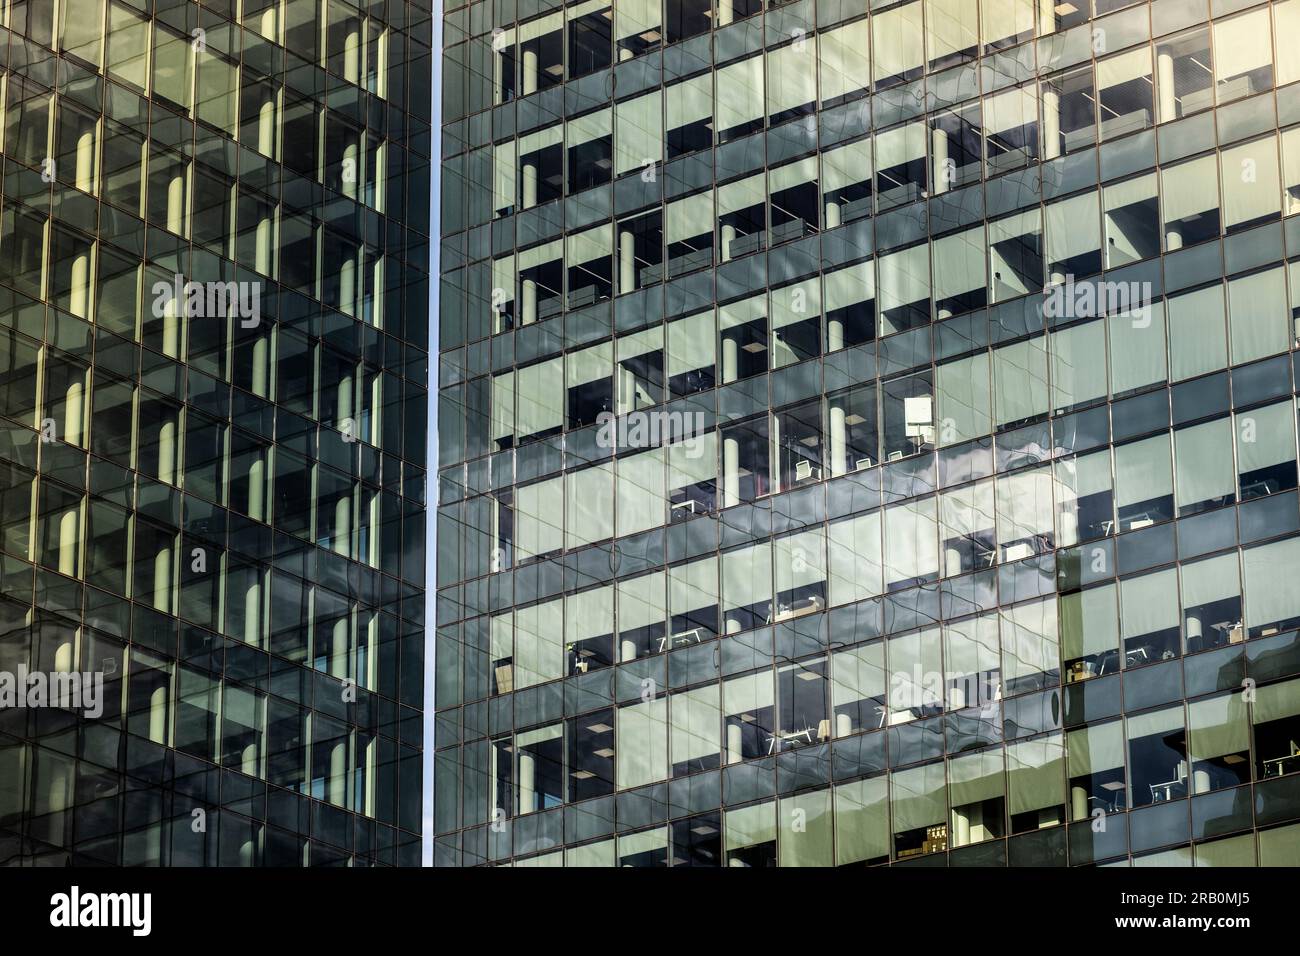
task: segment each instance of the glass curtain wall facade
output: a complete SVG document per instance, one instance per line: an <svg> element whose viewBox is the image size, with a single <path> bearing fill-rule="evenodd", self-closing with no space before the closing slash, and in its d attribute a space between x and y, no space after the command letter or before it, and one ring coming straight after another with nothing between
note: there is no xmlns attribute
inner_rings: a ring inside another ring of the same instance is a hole
<svg viewBox="0 0 1300 956"><path fill-rule="evenodd" d="M0 672L83 673L104 681L100 712L0 705L0 861L12 865L418 865L420 861L424 611L432 12L429 0L3 0L0 4L0 470Z"/></svg>
<svg viewBox="0 0 1300 956"><path fill-rule="evenodd" d="M1300 278L1300 0L856 0L594 0L576 3L500 0L449 5L445 16L435 723L435 861L442 865L1272 865L1300 860L1300 542L1295 397Z"/></svg>

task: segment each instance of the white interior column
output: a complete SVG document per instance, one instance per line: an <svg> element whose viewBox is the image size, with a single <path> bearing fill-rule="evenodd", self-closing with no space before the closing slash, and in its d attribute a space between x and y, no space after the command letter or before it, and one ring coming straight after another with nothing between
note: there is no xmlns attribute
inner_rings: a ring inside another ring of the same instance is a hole
<svg viewBox="0 0 1300 956"><path fill-rule="evenodd" d="M621 641L620 658L621 662L627 662L635 660L637 655L637 650L635 642L625 639Z"/></svg>
<svg viewBox="0 0 1300 956"><path fill-rule="evenodd" d="M161 745L166 745L166 733L167 687L165 683L154 688L150 694L148 734L151 742Z"/></svg>
<svg viewBox="0 0 1300 956"><path fill-rule="evenodd" d="M824 203L824 229L829 230L835 228L842 224L841 209L839 203L832 198Z"/></svg>
<svg viewBox="0 0 1300 956"><path fill-rule="evenodd" d="M951 847L961 847L970 843L970 821L967 815L971 808L967 806L953 808L952 814L953 822L953 831L950 843Z"/></svg>
<svg viewBox="0 0 1300 956"><path fill-rule="evenodd" d="M358 86L360 82L360 36L359 27L347 32L344 41L344 64L343 71L344 79Z"/></svg>
<svg viewBox="0 0 1300 956"><path fill-rule="evenodd" d="M264 275L271 275L273 271L273 251L272 247L273 221L271 212L268 210L258 221L255 234L255 270Z"/></svg>
<svg viewBox="0 0 1300 956"><path fill-rule="evenodd" d="M251 463L248 470L249 496L248 506L250 517L260 522L265 522L264 508L265 488L265 466L262 454L259 453L258 457Z"/></svg>
<svg viewBox="0 0 1300 956"><path fill-rule="evenodd" d="M354 258L348 257L343 259L341 266L340 275L339 307L341 311L350 316L356 317L355 297L357 264Z"/></svg>
<svg viewBox="0 0 1300 956"><path fill-rule="evenodd" d="M258 132L256 148L260 154L269 158L275 158L274 138L275 134L275 104L273 99L269 97L260 104L258 115Z"/></svg>
<svg viewBox="0 0 1300 956"><path fill-rule="evenodd" d="M273 42L277 42L278 38L276 18L277 4L269 7L263 11L259 21L259 31L264 38Z"/></svg>
<svg viewBox="0 0 1300 956"><path fill-rule="evenodd" d="M371 324L382 327L385 307L384 293L385 289L384 264L383 257L379 257L374 261L372 274L373 282ZM376 197L382 197L383 188L381 184L377 189ZM382 203L376 201L376 211L382 212Z"/></svg>
<svg viewBox="0 0 1300 956"><path fill-rule="evenodd" d="M522 63L521 80L523 96L527 96L537 91L538 81L538 57L536 49L525 46L522 51Z"/></svg>
<svg viewBox="0 0 1300 956"><path fill-rule="evenodd" d="M1089 815L1087 791L1083 787L1077 786L1071 786L1072 819L1076 821L1087 819Z"/></svg>
<svg viewBox="0 0 1300 956"><path fill-rule="evenodd" d="M1199 613L1188 612L1186 615L1186 641L1189 648L1193 640L1199 640L1203 635L1203 626Z"/></svg>
<svg viewBox="0 0 1300 956"><path fill-rule="evenodd" d="M370 690L375 690L378 685L379 635L380 618L378 614L372 613L367 625L365 669L358 668L358 680L364 675L364 686Z"/></svg>
<svg viewBox="0 0 1300 956"><path fill-rule="evenodd" d="M1058 92L1045 85L1042 89L1043 117L1043 160L1051 160L1061 155L1060 120L1060 96Z"/></svg>
<svg viewBox="0 0 1300 956"><path fill-rule="evenodd" d="M94 147L95 141L93 124L80 133L77 140L75 159L75 185L78 190L88 193L94 193Z"/></svg>
<svg viewBox="0 0 1300 956"><path fill-rule="evenodd" d="M269 341L267 336L259 334L253 343L252 350L250 376L250 384L252 392L262 398L268 398L268 369Z"/></svg>
<svg viewBox="0 0 1300 956"><path fill-rule="evenodd" d="M724 436L723 447L723 507L729 507L739 504L740 500L739 451L739 442L732 432Z"/></svg>
<svg viewBox="0 0 1300 956"><path fill-rule="evenodd" d="M1173 53L1158 49L1157 58L1157 92L1159 108L1159 115L1158 122L1166 122L1177 118L1177 108L1174 63Z"/></svg>
<svg viewBox="0 0 1300 956"><path fill-rule="evenodd" d="M328 789L327 794L328 802L336 806L342 807L346 806L346 740L340 740L335 743L330 752Z"/></svg>
<svg viewBox="0 0 1300 956"><path fill-rule="evenodd" d="M852 734L852 719L850 715L842 713L836 715L836 737L844 737Z"/></svg>
<svg viewBox="0 0 1300 956"><path fill-rule="evenodd" d="M1038 36L1046 36L1055 32L1055 6L1059 0L1038 0Z"/></svg>
<svg viewBox="0 0 1300 956"><path fill-rule="evenodd" d="M347 423L352 421L355 387L355 379L352 371L347 371L341 377L337 388L336 399L336 427L342 428Z"/></svg>
<svg viewBox="0 0 1300 956"><path fill-rule="evenodd" d="M380 529L380 496L378 492L371 492L369 502L366 508L369 527L369 533L365 555L358 555L358 559L364 560L372 567L379 567L380 562L379 553ZM377 425L373 433L378 434ZM373 622L377 627L377 622Z"/></svg>
<svg viewBox="0 0 1300 956"><path fill-rule="evenodd" d="M1166 250L1171 252L1183 248L1183 241L1181 223L1167 223L1165 236L1166 242Z"/></svg>
<svg viewBox="0 0 1300 956"><path fill-rule="evenodd" d="M65 422L63 439L66 443L78 446L83 446L83 436L85 405L85 372L79 377L73 379L68 386L65 396Z"/></svg>
<svg viewBox="0 0 1300 956"><path fill-rule="evenodd" d="M348 617L344 616L336 620L332 626L331 641L331 651L329 661L329 671L332 676L340 680L348 678Z"/></svg>
<svg viewBox="0 0 1300 956"><path fill-rule="evenodd" d="M162 347L164 354L173 359L179 358L180 330L180 313L186 308L184 300L179 301L170 297L164 305L162 320L163 325L162 336Z"/></svg>
<svg viewBox="0 0 1300 956"><path fill-rule="evenodd" d="M521 325L528 325L537 321L537 299L536 280L524 277L521 281Z"/></svg>
<svg viewBox="0 0 1300 956"><path fill-rule="evenodd" d="M161 482L172 485L176 484L176 445L177 427L174 417L170 417L160 425L158 443L158 477Z"/></svg>
<svg viewBox="0 0 1300 956"><path fill-rule="evenodd" d="M1193 771L1193 785L1192 792L1196 794L1207 793L1211 788L1211 784L1209 772L1202 769L1198 769Z"/></svg>
<svg viewBox="0 0 1300 956"><path fill-rule="evenodd" d="M732 764L741 762L743 758L743 737L742 728L737 724L728 723L726 729L727 763Z"/></svg>
<svg viewBox="0 0 1300 956"><path fill-rule="evenodd" d="M634 290L636 285L635 266L635 236L631 229L620 227L619 232L619 282L618 293L624 294Z"/></svg>
<svg viewBox="0 0 1300 956"><path fill-rule="evenodd" d="M736 237L736 229L734 225L726 224L721 226L720 233L721 238L720 261L725 262L730 260L731 256L730 252L731 246Z"/></svg>
<svg viewBox="0 0 1300 956"><path fill-rule="evenodd" d="M769 489L772 494L778 493L783 489L782 481L780 457L781 438L780 421L779 417L773 416L770 420L770 430L768 446L769 454Z"/></svg>
<svg viewBox="0 0 1300 956"><path fill-rule="evenodd" d="M519 754L519 811L521 815L532 812L535 808L535 764L533 755L521 750Z"/></svg>
<svg viewBox="0 0 1300 956"><path fill-rule="evenodd" d="M827 323L827 352L837 351L843 348L845 344L844 335L844 323L840 318L828 318Z"/></svg>
<svg viewBox="0 0 1300 956"><path fill-rule="evenodd" d="M74 258L71 266L69 300L69 311L75 316L85 319L89 317L89 305L90 299L89 290L90 255L88 250L78 253Z"/></svg>
<svg viewBox="0 0 1300 956"><path fill-rule="evenodd" d="M168 183L167 192L166 226L169 231L177 235L184 235L184 206L185 202L184 189L185 178L183 171L174 174Z"/></svg>
<svg viewBox="0 0 1300 956"><path fill-rule="evenodd" d="M66 829L64 815L69 803L69 794L71 787L71 776L69 764L60 759L51 763L47 800L49 812L49 822L48 833L61 843Z"/></svg>
<svg viewBox="0 0 1300 956"><path fill-rule="evenodd" d="M723 507L729 507L740 503L739 452L739 442L733 431L725 435L723 441ZM723 336L722 341L722 380L724 384L735 380L738 373L738 344L734 338Z"/></svg>
<svg viewBox="0 0 1300 956"><path fill-rule="evenodd" d="M735 505L740 505L740 443L734 434L727 434L723 439L723 507L731 507Z"/></svg>
<svg viewBox="0 0 1300 956"><path fill-rule="evenodd" d="M70 577L76 577L79 537L79 518L80 504L66 511L60 516L58 535L58 570L60 574Z"/></svg>
<svg viewBox="0 0 1300 956"><path fill-rule="evenodd" d="M376 771L377 757L377 743L372 737L365 746L362 763L364 770L363 793L363 804L362 811L366 816L375 817L377 785Z"/></svg>
<svg viewBox="0 0 1300 956"><path fill-rule="evenodd" d="M733 616L740 610L737 608L726 614L724 618L724 633L729 634L738 633L743 630L743 623L737 616Z"/></svg>
<svg viewBox="0 0 1300 956"><path fill-rule="evenodd" d="M74 665L74 646L72 640L67 640L60 643L56 649L54 657L54 670L59 673L72 673Z"/></svg>
<svg viewBox="0 0 1300 956"><path fill-rule="evenodd" d="M846 411L841 403L832 403L830 408L829 421L829 471L832 476L838 476L847 473L847 436Z"/></svg>
<svg viewBox="0 0 1300 956"><path fill-rule="evenodd" d="M733 0L718 0L718 24L720 27L732 23L734 18L734 7Z"/></svg>
<svg viewBox="0 0 1300 956"><path fill-rule="evenodd" d="M171 600L171 548L170 544L164 544L155 555L154 566L153 609L163 613L170 614L172 605Z"/></svg>
<svg viewBox="0 0 1300 956"><path fill-rule="evenodd" d="M344 195L356 201L358 194L358 181L361 175L361 168L358 156L360 151L356 142L352 142L345 146L343 160L345 169L351 168L351 175L343 177L342 186Z"/></svg>
<svg viewBox="0 0 1300 956"><path fill-rule="evenodd" d="M335 520L333 548L336 553L350 558L351 530L351 492L339 496L335 504Z"/></svg>
<svg viewBox="0 0 1300 956"><path fill-rule="evenodd" d="M935 127L932 131L932 161L933 165L932 182L932 194L937 195L948 191L952 185L948 179L948 162L950 157L949 144L947 133L941 127Z"/></svg>
<svg viewBox="0 0 1300 956"><path fill-rule="evenodd" d="M253 647L261 647L261 596L262 590L260 578L254 577L253 582L247 587L245 597L243 638L245 643Z"/></svg>
<svg viewBox="0 0 1300 956"><path fill-rule="evenodd" d="M739 346L737 340L733 337L725 335L722 338L722 383L727 384L736 380L738 376Z"/></svg>

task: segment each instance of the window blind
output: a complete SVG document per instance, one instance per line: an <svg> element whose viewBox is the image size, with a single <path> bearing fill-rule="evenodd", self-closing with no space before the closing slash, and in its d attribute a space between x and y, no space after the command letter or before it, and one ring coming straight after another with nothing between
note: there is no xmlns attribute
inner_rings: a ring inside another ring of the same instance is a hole
<svg viewBox="0 0 1300 956"><path fill-rule="evenodd" d="M632 455L620 456L617 461L617 534L621 536L638 533L665 524L665 449L658 448Z"/></svg>
<svg viewBox="0 0 1300 956"><path fill-rule="evenodd" d="M567 473L565 479L568 501L568 512L566 524L566 541L569 549L596 541L613 537L614 531L613 508L613 466L609 462L601 465Z"/></svg>
<svg viewBox="0 0 1300 956"><path fill-rule="evenodd" d="M1179 626L1180 616L1177 593L1177 576L1173 569L1122 580L1120 588L1122 612L1122 634L1126 640L1143 636Z"/></svg>
<svg viewBox="0 0 1300 956"><path fill-rule="evenodd" d="M1069 732L1067 742L1069 777L1074 778L1096 774L1124 766L1124 738L1122 721L1116 720L1111 722L1087 727Z"/></svg>
<svg viewBox="0 0 1300 956"><path fill-rule="evenodd" d="M1062 805L1064 800L1062 735L1056 734L1045 738L1007 745L1008 784L1008 812L1010 816Z"/></svg>
<svg viewBox="0 0 1300 956"><path fill-rule="evenodd" d="M816 53L814 43L806 37L795 43L769 51L767 55L768 85L767 89L768 115L775 118L788 111L812 106L816 101Z"/></svg>
<svg viewBox="0 0 1300 956"><path fill-rule="evenodd" d="M721 734L720 688L716 683L696 690L670 695L671 720L670 737L671 762L676 764L717 755L721 750Z"/></svg>
<svg viewBox="0 0 1300 956"><path fill-rule="evenodd" d="M723 67L716 72L717 82L717 100L716 107L717 129L720 135L724 135L729 131L763 118L764 91L763 58L757 55Z"/></svg>
<svg viewBox="0 0 1300 956"><path fill-rule="evenodd" d="M566 640L572 642L612 634L614 630L614 587L609 585L567 596L565 603L565 618Z"/></svg>
<svg viewBox="0 0 1300 956"><path fill-rule="evenodd" d="M667 697L660 697L650 701L619 708L617 715L617 743L616 747L617 783L620 789L636 787L667 778L668 767Z"/></svg>
<svg viewBox="0 0 1300 956"><path fill-rule="evenodd" d="M822 33L818 36L820 65L821 101L826 103L868 87L870 74L869 63L869 37L870 21L864 18L855 22Z"/></svg>
<svg viewBox="0 0 1300 956"><path fill-rule="evenodd" d="M517 488L515 500L515 545L518 557L522 559L559 550L563 545L563 487L559 478L555 478Z"/></svg>
<svg viewBox="0 0 1300 956"><path fill-rule="evenodd" d="M615 139L616 176L632 170L645 168L646 164L661 161L663 136L660 91L655 92L618 103L615 108L617 135Z"/></svg>
<svg viewBox="0 0 1300 956"><path fill-rule="evenodd" d="M877 511L870 514L832 523L829 527L829 602L832 606L854 602L883 592L883 576L881 542L881 514Z"/></svg>
<svg viewBox="0 0 1300 956"><path fill-rule="evenodd" d="M1100 654L1118 648L1118 617L1115 585L1110 584L1060 596L1061 657L1065 662Z"/></svg>
<svg viewBox="0 0 1300 956"><path fill-rule="evenodd" d="M1249 728L1247 717L1247 707L1242 693L1231 693L1219 697L1188 703L1188 752L1192 760L1199 761L1250 751Z"/></svg>
<svg viewBox="0 0 1300 956"><path fill-rule="evenodd" d="M1170 472L1168 438L1162 434L1146 440L1115 447L1116 498L1119 508L1156 498L1172 494L1172 480Z"/></svg>
<svg viewBox="0 0 1300 956"><path fill-rule="evenodd" d="M553 600L516 611L516 642L514 686L517 690L563 676L563 658L562 647L563 623L562 600Z"/></svg>
<svg viewBox="0 0 1300 956"><path fill-rule="evenodd" d="M1175 431L1174 436L1177 479L1177 502L1181 508L1235 494L1236 480L1231 456L1232 436L1230 419L1223 418Z"/></svg>

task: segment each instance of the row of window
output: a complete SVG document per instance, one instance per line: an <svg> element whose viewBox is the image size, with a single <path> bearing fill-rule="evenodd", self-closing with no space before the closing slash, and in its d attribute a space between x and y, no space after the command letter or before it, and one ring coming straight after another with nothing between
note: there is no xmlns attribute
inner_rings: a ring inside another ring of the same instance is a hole
<svg viewBox="0 0 1300 956"><path fill-rule="evenodd" d="M200 519L201 508L189 507L189 517L196 530L184 534L140 517L127 510L42 478L39 484L20 467L6 464L0 477L1 541L6 553L171 615L235 636L256 647L268 647L288 658L304 662L311 632L309 623L284 616L304 612L310 604L318 617L348 601L323 590L314 592L288 573L271 573L259 548L268 545L270 536L235 527L227 549L224 521ZM397 575L404 570L408 580L423 581L416 542L406 541L411 553L402 567L402 518L390 516L382 527L371 528L369 518L352 524L352 543L360 553L350 555L344 534L332 538L327 522L353 523L348 514L350 498L331 499L321 506L300 505L303 511L317 514L324 539L319 546ZM415 539L424 524L408 513L406 534ZM368 604L381 600L378 594L367 594Z"/></svg>
<svg viewBox="0 0 1300 956"><path fill-rule="evenodd" d="M508 568L615 537L620 538L822 480L867 469L878 452L870 415L874 389L852 391L829 402L831 428L823 431L819 401L709 433L689 443L620 458L617 463L586 468L503 492L469 506L464 514L487 517L487 523L472 522L462 568L451 545L443 554L441 582ZM1290 401L1176 429L1122 444L1107 448L1046 464L1028 455L1019 465L1037 465L886 509L886 520L907 510L933 518L961 500L985 516L977 532L987 538L985 566L1009 560L1296 487L1295 408ZM911 422L900 418L900 441L920 442L935 425L915 413ZM891 491L886 500L934 490L924 473L911 492ZM893 583L938 572L928 561L926 573L889 575ZM834 457L828 462L817 454L828 440ZM864 487L860 506L879 503ZM901 560L901 553L892 542L885 550ZM989 473L977 465L968 478ZM932 542L934 526L919 539ZM955 538L955 523L941 537Z"/></svg>
<svg viewBox="0 0 1300 956"><path fill-rule="evenodd" d="M176 11L159 10L156 21L134 3L98 0L47 0L8 6L3 25L38 44L90 64L118 81L186 109L195 108L197 116L233 134L241 33L233 24L243 22L245 50L258 50L260 39L284 48L296 56L382 99L388 97L391 40L405 41L406 35L384 23L385 3L364 1L356 6L344 0L259 0L241 5L240 15L215 7ZM391 11L400 20L406 20L404 7Z"/></svg>
<svg viewBox="0 0 1300 956"><path fill-rule="evenodd" d="M107 98L107 117L99 116L95 96L88 106L75 97L60 96L17 74L6 74L1 110L6 128L5 150L12 157L86 193L94 195L180 235L190 236L189 221L202 225L212 220L228 197L220 195L220 184L229 189L231 176L221 170L234 164L232 157L205 157L203 164L158 143L145 151L142 125L130 112L135 97L112 88ZM252 151L240 153L245 180L278 193L278 175L266 173L268 162L282 161L287 169L323 184L335 193L398 220L404 220L402 163L411 159L380 133L350 128L336 113L303 104L281 109L273 99L249 116L243 142ZM190 175L195 177L190 209L185 205ZM155 110L154 125L160 125L169 115ZM144 201L146 184L153 193ZM317 150L318 136L325 147Z"/></svg>
<svg viewBox="0 0 1300 956"><path fill-rule="evenodd" d="M884 784L878 780L857 782L739 809L695 815L662 826L556 850L557 827L545 825L516 838L516 852L537 854L513 861L515 866L626 867L696 866L844 866L886 861L891 841ZM1082 865L1180 867L1289 866L1300 852L1300 825L1294 824L1170 847L1188 836L1187 815L1176 810L1173 814L1111 818L1114 829L1090 831L1086 824L1069 829L1069 854ZM1060 830L1027 833L1005 844L985 835L991 828L982 822L973 825L954 812L951 834L946 824L925 827L927 837L916 847L914 836L892 834L897 861L969 845L973 848L960 858L970 865L1005 866L1009 852L1013 865L1060 866L1066 858L1066 838ZM435 848L436 865L470 865L507 860L510 841L497 837L484 841L485 831L466 834L463 859L452 840ZM1249 827L1249 813L1223 813L1216 809L1198 820L1197 835L1212 836L1212 826ZM901 823L911 823L911 807L905 807ZM968 843L958 841L967 831L977 834Z"/></svg>
<svg viewBox="0 0 1300 956"><path fill-rule="evenodd" d="M941 566L948 574L986 567L994 553L991 528L944 538L941 556L934 532L935 518L904 506L884 514L889 549L881 554L879 513L831 525L829 536L817 529L711 557L470 622L466 641L487 650L493 669L485 676L481 651L468 655L465 691L471 698L501 694L710 641L719 636L779 625L817 629L825 608L866 601L886 590L935 579ZM1300 555L1300 544L1293 538L1243 550L1240 567L1235 552L1113 582L1005 611L1002 673L1013 693L1063 674L1070 682L1275 633L1300 621L1300 603L1286 588L1288 568ZM964 528L990 520L965 511L951 515ZM998 669L997 628L993 617L992 669ZM447 676L449 697L456 699L455 670ZM1017 541L1012 550L1030 554L1034 544ZM870 633L870 611L864 609L861 632ZM1108 554L1085 554L1086 559L1108 562Z"/></svg>
<svg viewBox="0 0 1300 956"><path fill-rule="evenodd" d="M468 89L453 92L452 104L469 94L468 112L556 87L567 79L574 80L668 45L704 34L715 24L720 30L763 9L759 0L722 0L714 11L710 0L668 0L666 14L657 0L627 0L616 5L588 0L513 27L494 27L490 36L478 35L487 29L486 18L475 23L470 51L458 43L466 32L454 13L447 19L449 58L458 63L461 75L449 78ZM1085 31L1064 32L1090 18L1089 4L1052 4L1044 0L930 0L918 2L880 11L841 30L853 29L829 41L848 50L828 68L841 86L882 91L920 78L924 72L972 62L981 51L988 57L1038 35L1062 40L1041 53L1058 61L1070 48L1095 42ZM813 17L812 4L772 4L766 22L768 43L809 42ZM1207 4L1194 1L1157 6L1154 15L1155 36L1207 19ZM753 23L719 34L719 57L758 45L760 26ZM1103 22L1106 30L1122 37L1135 30L1149 34L1146 5ZM849 5L834 10L826 4L816 14L824 29L862 12ZM1097 15L1133 5L1136 0L1101 0ZM491 73L479 67L478 43L493 56ZM695 44L688 55L709 55Z"/></svg>
<svg viewBox="0 0 1300 956"><path fill-rule="evenodd" d="M751 0L666 0L620 0L616 3L583 0L535 19L526 14L517 27L496 17L487 40L496 56L494 79L496 103L544 90L658 49L730 25L761 12L763 3ZM878 11L857 22L852 45L876 90L918 78L925 71L936 71L990 55L1035 37L1053 36L1102 15L1135 5L1139 0L1094 0L1065 5L1038 0L918 0ZM775 41L804 38L813 11L797 4L771 3L768 15L768 34ZM1207 4L1193 0L1155 6L1153 16L1156 35L1208 18ZM489 29L488 19L473 14L469 30L454 13L448 16L449 47L468 35L477 39ZM838 9L826 3L816 12L819 25L826 28L861 12L848 5ZM1146 21L1146 6L1132 16L1104 22L1121 30L1132 21ZM873 73L865 67L873 46L877 65ZM1252 0L1235 4L1235 9L1250 5ZM781 36L781 24L791 28Z"/></svg>
<svg viewBox="0 0 1300 956"><path fill-rule="evenodd" d="M857 420L845 426L857 433L853 469L952 444L1035 419L1051 411L1057 414L1171 379L1177 382L1286 351L1294 337L1286 284L1288 270L1296 286L1295 263L1231 279L1225 287L1217 284L1148 304L1135 294L1136 308L1052 330L1046 335L1003 345L883 383L879 405L875 387L829 400ZM844 301L868 293L859 268L825 275L826 303L820 305L817 279L775 291L764 295L696 315L493 377L490 397L485 378L442 392L444 463L510 448L619 417L618 435L645 419L677 419L662 428L664 445L681 439L687 407L672 413L653 409L669 400L818 356L822 343L838 348L872 339L872 300ZM815 440L804 454L812 464L843 474L839 454L827 456ZM903 304L922 311L919 325L928 322L927 299ZM602 448L629 445L605 439Z"/></svg>
<svg viewBox="0 0 1300 956"><path fill-rule="evenodd" d="M230 381L265 401L279 401L279 434L285 439L311 432L310 418L332 426L344 448L342 456L321 452L340 468L356 470L350 444L363 445L368 459L380 450L418 460L424 438L408 434L414 421L423 421L424 392L355 355L346 356L270 320L245 334L241 319L224 316L144 317L141 337L173 359L187 354L191 369L190 406L182 406L183 396L171 371L152 380L165 394L116 380L115 375L134 375L141 355L136 346L104 332L109 328L136 339L135 316L128 314L102 315L96 340L99 375L94 377L86 360L92 333L78 322L59 322L74 355L44 348L20 333L11 331L0 337L7 369L0 384L0 414L59 440L82 447L173 484L181 483L177 471L158 467L151 456L132 455L141 433L167 419L183 433L191 415L191 434L214 422L194 404L229 419L229 398L219 382ZM121 287L109 281L104 305L111 309L123 302L113 293ZM243 422L263 435L270 434L270 425L251 416ZM146 371L159 367L161 360L150 351L144 361ZM241 409L262 408L260 403L240 395ZM76 331L86 332L81 342L74 345ZM144 411L138 418L131 413L138 403ZM237 444L258 440L247 434ZM418 499L421 494L412 487L407 494ZM219 436L213 447L221 452Z"/></svg>
<svg viewBox="0 0 1300 956"><path fill-rule="evenodd" d="M937 238L930 243L876 255L875 262L853 267L824 289L827 313L856 306L870 324L845 338L845 346L1042 289L1045 284L1123 266L1219 236L1233 234L1300 209L1300 127L1282 133L1283 161L1279 161L1275 136L1225 148L1218 157L1206 156L1020 212ZM825 215L839 222L844 208L873 193L868 140L821 153L820 181L816 157L719 187L641 214L574 233L493 261L490 303L493 333L596 303L819 232ZM746 309L784 311L773 326L792 324L821 311L822 291L815 280L772 290L772 305L753 299L726 306L720 323L724 328L747 320L735 314ZM908 174L876 175L875 188L905 180ZM917 170L925 177L925 137L918 136ZM1079 171L1092 181L1092 169Z"/></svg>
<svg viewBox="0 0 1300 956"><path fill-rule="evenodd" d="M608 709L467 746L464 825L531 813L724 766L883 727L890 731L856 740L858 762L884 770L888 750L889 782L898 794L938 801L937 818L923 825L944 824L944 762L910 765L944 755L947 738L949 800L954 809L985 810L986 840L1062 822L1064 765L1068 765L1070 823L1090 819L1097 808L1108 814L1251 783L1300 772L1300 756L1293 744L1300 729L1300 682L1292 681L1177 704L1048 736L968 752L1001 740L1003 729L997 700L974 705L944 721L915 720L916 713L935 711L910 684L912 671L892 673L889 689L863 686L861 651L831 655L847 672L847 682L826 680L827 659L813 659L761 672L638 704ZM1008 778L1012 787L1039 791L1036 806L1022 800L1007 822L1001 806L970 806L1006 796ZM952 684L997 688L996 660L993 672L949 677ZM913 712L885 706L886 698L917 697ZM919 684L921 662L911 660ZM808 759L827 761L824 749ZM1056 815L1044 820L1038 812L1050 809Z"/></svg>
<svg viewBox="0 0 1300 956"><path fill-rule="evenodd" d="M1222 70L1241 70L1232 76L1208 73L1211 56L1208 28L1157 44L1155 55L1145 46L1096 63L1072 69L1029 86L989 92L983 101L952 106L934 114L928 122L877 133L877 171L891 182L876 185L881 209L980 179L982 158L989 176L1017 168L1040 157L1046 161L1101 140L1105 141L1273 87L1273 57L1269 47L1269 10L1264 9L1215 25L1215 42L1226 50L1218 59ZM722 144L763 128L765 115L772 125L834 105L846 95L842 89L866 76L865 63L830 67L813 53L811 39L766 54L768 97L764 106L764 56L754 57L586 115L534 131L494 147L495 214L499 216L607 182L616 177L715 144ZM859 56L866 21L821 35L822 49L833 48L838 56ZM919 157L924 162L928 139L935 167L931 182L899 168ZM1278 86L1300 78L1300 61L1279 63ZM1228 56L1247 42L1252 52L1237 61ZM1300 22L1300 5L1276 7ZM815 90L814 67L821 62L822 94ZM870 201L849 210L849 218L870 210Z"/></svg>

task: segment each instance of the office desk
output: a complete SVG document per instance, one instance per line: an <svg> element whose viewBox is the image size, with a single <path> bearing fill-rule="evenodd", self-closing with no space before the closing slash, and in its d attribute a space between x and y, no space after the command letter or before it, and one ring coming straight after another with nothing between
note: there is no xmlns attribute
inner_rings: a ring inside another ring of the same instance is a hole
<svg viewBox="0 0 1300 956"><path fill-rule="evenodd" d="M1300 754L1292 754L1263 760L1263 778L1279 777L1300 769Z"/></svg>
<svg viewBox="0 0 1300 956"><path fill-rule="evenodd" d="M1150 785L1151 794L1153 802L1166 802L1187 796L1187 781L1175 779L1170 781Z"/></svg>

